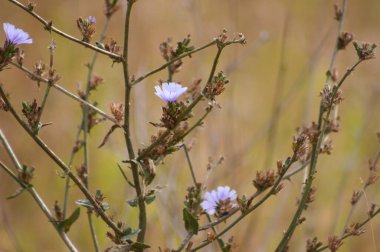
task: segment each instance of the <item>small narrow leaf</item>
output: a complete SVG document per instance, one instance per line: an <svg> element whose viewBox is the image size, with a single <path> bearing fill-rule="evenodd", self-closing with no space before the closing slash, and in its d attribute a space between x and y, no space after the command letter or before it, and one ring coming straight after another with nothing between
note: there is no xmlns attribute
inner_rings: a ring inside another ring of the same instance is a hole
<svg viewBox="0 0 380 252"><path fill-rule="evenodd" d="M142 251L140 250L145 249L150 248L150 246L146 244L138 242L136 242L132 244L130 248L130 250L135 251Z"/></svg>
<svg viewBox="0 0 380 252"><path fill-rule="evenodd" d="M70 229L70 228L75 221L79 218L80 212L80 208L78 207L71 215L70 217L59 223L59 225L58 225L61 230L62 228L64 232L67 233Z"/></svg>
<svg viewBox="0 0 380 252"><path fill-rule="evenodd" d="M110 136L114 131L115 129L120 128L120 126L115 124L115 126L114 124L106 134L103 140L99 146L97 147L100 148L105 145L105 144L108 140Z"/></svg>
<svg viewBox="0 0 380 252"><path fill-rule="evenodd" d="M133 230L133 229L129 227L124 230L123 234L124 235L120 238L124 241L130 240L131 239L139 233L142 230L138 229Z"/></svg>
<svg viewBox="0 0 380 252"><path fill-rule="evenodd" d="M75 203L81 206L91 209L93 209L93 205L88 201L90 200L84 199L79 199L81 200L77 200Z"/></svg>
<svg viewBox="0 0 380 252"><path fill-rule="evenodd" d="M132 207L137 207L138 203L137 199L135 198L133 199L127 200L127 203Z"/></svg>
<svg viewBox="0 0 380 252"><path fill-rule="evenodd" d="M7 198L8 200L11 199L15 198L21 194L27 189L29 188L27 187L20 187L22 188L18 188L15 193L14 193L8 197Z"/></svg>
<svg viewBox="0 0 380 252"><path fill-rule="evenodd" d="M184 208L183 211L183 218L185 225L185 229L190 233L195 235L198 233L199 225L197 219L189 212L187 208Z"/></svg>
<svg viewBox="0 0 380 252"><path fill-rule="evenodd" d="M145 202L148 204L150 204L155 200L156 196L157 195L152 194L154 195L149 195L145 197Z"/></svg>

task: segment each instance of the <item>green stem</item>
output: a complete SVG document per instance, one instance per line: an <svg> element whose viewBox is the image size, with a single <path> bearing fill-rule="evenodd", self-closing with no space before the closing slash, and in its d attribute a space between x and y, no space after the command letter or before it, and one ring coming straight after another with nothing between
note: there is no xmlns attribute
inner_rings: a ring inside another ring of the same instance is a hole
<svg viewBox="0 0 380 252"><path fill-rule="evenodd" d="M317 163L319 154L320 147L324 137L328 124L328 120L330 116L331 111L334 104L331 103L328 108L326 113L325 120L323 120L324 108L320 105L319 118L321 119L317 120L322 124L318 125L318 129L321 129L320 134L316 143L313 143L311 160L310 163L309 173L304 186L301 200L300 201L298 207L288 228L278 246L276 249L276 252L284 251L296 228L298 224L299 219L302 213L306 206L308 196L311 190ZM339 82L336 88L332 94L332 97L335 97L339 89L346 79L362 61L359 59L345 74Z"/></svg>
<svg viewBox="0 0 380 252"><path fill-rule="evenodd" d="M51 86L49 85L47 85L43 99L43 100L40 107L40 112L39 112L37 121L40 123L41 117L47 101L48 96L50 92Z"/></svg>
<svg viewBox="0 0 380 252"><path fill-rule="evenodd" d="M130 130L130 106L131 86L129 74L128 64L129 56L128 58L129 51L128 47L129 41L129 36L130 18L133 5L135 2L135 0L128 0L125 20L124 43L124 47L123 56L124 54L123 68L125 88L124 121L124 135L129 157L130 160L134 160L135 156L131 139ZM140 181L138 169L138 165L133 162L131 166L134 188L135 188L139 211L139 227L140 231L137 237L137 241L143 243L145 239L145 235L147 227L146 204L145 206L144 193Z"/></svg>
<svg viewBox="0 0 380 252"><path fill-rule="evenodd" d="M188 163L188 164L191 174L193 180L194 186L197 186L198 182L197 182L196 178L192 164L189 154L186 144L183 144L183 149L185 153L186 159Z"/></svg>

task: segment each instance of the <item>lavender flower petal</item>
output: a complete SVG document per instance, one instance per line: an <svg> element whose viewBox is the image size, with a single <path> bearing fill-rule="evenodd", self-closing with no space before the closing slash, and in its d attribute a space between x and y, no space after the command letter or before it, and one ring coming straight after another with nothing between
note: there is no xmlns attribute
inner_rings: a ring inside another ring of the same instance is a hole
<svg viewBox="0 0 380 252"><path fill-rule="evenodd" d="M25 32L21 29L16 28L15 26L9 23L3 23L3 27L8 43L15 45L26 44L30 44L33 42L28 33Z"/></svg>
<svg viewBox="0 0 380 252"><path fill-rule="evenodd" d="M155 94L164 101L167 102L173 102L177 100L179 96L181 96L187 89L187 87L182 87L182 85L172 82L168 82L170 83L163 83L161 87L159 86L155 86L155 90L156 90Z"/></svg>

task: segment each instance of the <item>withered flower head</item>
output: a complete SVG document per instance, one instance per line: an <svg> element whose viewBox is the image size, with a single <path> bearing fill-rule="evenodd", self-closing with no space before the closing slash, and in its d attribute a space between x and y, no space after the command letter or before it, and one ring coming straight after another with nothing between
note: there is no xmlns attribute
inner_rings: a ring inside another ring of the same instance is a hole
<svg viewBox="0 0 380 252"><path fill-rule="evenodd" d="M354 37L352 33L348 32L342 32L339 37L338 40L337 45L337 49L340 50L341 50L345 49L348 44L352 41Z"/></svg>
<svg viewBox="0 0 380 252"><path fill-rule="evenodd" d="M348 234L355 236L358 236L366 232L365 228L361 227L360 223L353 223L344 230L345 233Z"/></svg>
<svg viewBox="0 0 380 252"><path fill-rule="evenodd" d="M111 112L116 120L119 122L123 120L124 116L124 104L120 103L111 103L110 107L111 111Z"/></svg>
<svg viewBox="0 0 380 252"><path fill-rule="evenodd" d="M296 158L296 160L306 161L307 160L310 158L311 146L310 139L308 135L304 132L303 133L302 131L298 133L298 135L293 137L293 143L292 148Z"/></svg>
<svg viewBox="0 0 380 252"><path fill-rule="evenodd" d="M341 239L338 237L334 235L335 236L329 236L328 239L328 248L329 248L331 252L336 252L342 244L343 244L342 239Z"/></svg>
<svg viewBox="0 0 380 252"><path fill-rule="evenodd" d="M105 6L106 4L105 10L104 12L107 17L111 17L120 7L119 3L118 5L118 0L105 0Z"/></svg>
<svg viewBox="0 0 380 252"><path fill-rule="evenodd" d="M205 97L211 100L214 100L216 95L217 96L220 95L225 89L225 85L229 83L229 81L226 77L224 73L221 71L215 76L214 76L211 82L207 84L205 92Z"/></svg>
<svg viewBox="0 0 380 252"><path fill-rule="evenodd" d="M265 171L257 171L256 173L256 177L253 181L253 184L255 188L259 191L262 191L274 185L277 175L275 171L273 170L267 170Z"/></svg>
<svg viewBox="0 0 380 252"><path fill-rule="evenodd" d="M90 16L84 19L81 17L80 16L77 20L77 26L83 37L82 41L89 43L93 35L95 34L96 28L95 29L96 18L92 16Z"/></svg>
<svg viewBox="0 0 380 252"><path fill-rule="evenodd" d="M18 176L19 180L20 180L25 184L29 184L33 177L33 173L35 169L34 167L29 167L25 165L22 165L22 169L23 170L19 171Z"/></svg>
<svg viewBox="0 0 380 252"><path fill-rule="evenodd" d="M367 42L358 42L354 41L353 44L360 60L365 60L374 59L375 57L375 53L374 51L377 46L376 44L371 44Z"/></svg>
<svg viewBox="0 0 380 252"><path fill-rule="evenodd" d="M342 91L335 85L331 87L330 85L325 85L323 89L320 94L322 98L321 101L322 106L325 111L327 110L331 107L333 107L339 104L340 104L343 99L342 95Z"/></svg>
<svg viewBox="0 0 380 252"><path fill-rule="evenodd" d="M112 53L117 54L118 54L120 50L120 46L118 46L116 41L115 40L111 38L110 42L105 44L104 47L104 49ZM99 46L98 42L97 45Z"/></svg>
<svg viewBox="0 0 380 252"><path fill-rule="evenodd" d="M307 240L306 251L309 252L314 252L320 247L324 244L323 243L319 241L317 237L312 238L314 239L309 239Z"/></svg>

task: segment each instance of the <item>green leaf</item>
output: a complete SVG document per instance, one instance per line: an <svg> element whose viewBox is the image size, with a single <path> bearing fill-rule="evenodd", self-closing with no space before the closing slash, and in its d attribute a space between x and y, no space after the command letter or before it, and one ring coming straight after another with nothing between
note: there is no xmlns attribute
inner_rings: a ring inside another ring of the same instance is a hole
<svg viewBox="0 0 380 252"><path fill-rule="evenodd" d="M183 219L185 223L185 229L190 233L195 235L198 233L199 225L197 219L189 212L187 208L184 208L183 211Z"/></svg>
<svg viewBox="0 0 380 252"><path fill-rule="evenodd" d="M124 241L130 240L131 239L139 233L142 230L138 229L133 230L133 229L129 227L124 230L123 234L124 235L120 238Z"/></svg>
<svg viewBox="0 0 380 252"><path fill-rule="evenodd" d="M138 203L137 199L135 198L133 199L127 200L127 203L132 207L137 207Z"/></svg>
<svg viewBox="0 0 380 252"><path fill-rule="evenodd" d="M84 199L79 199L81 200L77 200L75 203L81 206L91 209L93 209L93 205L88 201L90 200Z"/></svg>
<svg viewBox="0 0 380 252"><path fill-rule="evenodd" d="M70 217L66 219L59 223L59 228L63 230L66 234L70 229L71 225L79 218L80 212L80 208L78 207L71 215Z"/></svg>
<svg viewBox="0 0 380 252"><path fill-rule="evenodd" d="M150 246L146 244L138 242L136 242L132 244L130 248L130 250L135 251L142 251L140 250L145 249L150 248Z"/></svg>
<svg viewBox="0 0 380 252"><path fill-rule="evenodd" d="M145 202L148 204L152 203L155 199L156 197L156 195L152 194L154 195L149 195L145 197Z"/></svg>

